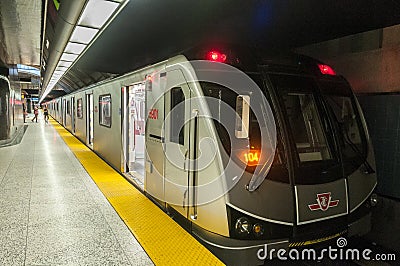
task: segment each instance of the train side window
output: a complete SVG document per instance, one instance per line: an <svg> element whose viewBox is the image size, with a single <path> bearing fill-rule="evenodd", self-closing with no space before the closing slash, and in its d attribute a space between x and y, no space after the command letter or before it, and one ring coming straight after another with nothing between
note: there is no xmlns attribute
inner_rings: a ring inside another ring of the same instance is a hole
<svg viewBox="0 0 400 266"><path fill-rule="evenodd" d="M80 99L77 99L77 118L83 119L81 118L83 118L82 105L82 98L78 98Z"/></svg>
<svg viewBox="0 0 400 266"><path fill-rule="evenodd" d="M67 100L66 103L67 107L66 105L67 113L69 116L71 114L70 105L70 100Z"/></svg>
<svg viewBox="0 0 400 266"><path fill-rule="evenodd" d="M170 92L171 99L170 120L170 141L184 146L184 133L185 111L185 106L184 102L185 98L184 94L181 88L177 87L178 88L172 88Z"/></svg>
<svg viewBox="0 0 400 266"><path fill-rule="evenodd" d="M100 95L99 98L99 124L106 127L111 127L111 95L109 94L105 95Z"/></svg>
<svg viewBox="0 0 400 266"><path fill-rule="evenodd" d="M250 96L246 95L238 95L236 99L236 114L237 112L235 127L235 136L238 138L248 138L249 134L249 130L250 110Z"/></svg>

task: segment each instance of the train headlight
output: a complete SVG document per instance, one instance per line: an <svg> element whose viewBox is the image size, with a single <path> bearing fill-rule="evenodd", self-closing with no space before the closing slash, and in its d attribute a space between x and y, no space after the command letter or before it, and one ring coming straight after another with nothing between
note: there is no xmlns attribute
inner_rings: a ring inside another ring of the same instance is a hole
<svg viewBox="0 0 400 266"><path fill-rule="evenodd" d="M258 237L262 235L263 235L264 231L264 229L262 225L258 223L254 224L253 228L253 232L256 237Z"/></svg>
<svg viewBox="0 0 400 266"><path fill-rule="evenodd" d="M250 222L246 217L242 217L236 220L235 228L236 232L240 235L246 235L250 234L251 228L252 227Z"/></svg>
<svg viewBox="0 0 400 266"><path fill-rule="evenodd" d="M370 197L370 204L373 208L374 207L378 204L378 195L376 193L372 193L372 195Z"/></svg>

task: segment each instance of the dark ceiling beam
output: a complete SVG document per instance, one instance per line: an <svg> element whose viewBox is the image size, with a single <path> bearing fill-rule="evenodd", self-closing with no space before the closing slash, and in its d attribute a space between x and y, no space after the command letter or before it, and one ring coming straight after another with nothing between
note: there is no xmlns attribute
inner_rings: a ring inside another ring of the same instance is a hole
<svg viewBox="0 0 400 266"><path fill-rule="evenodd" d="M76 74L76 69L73 68L71 69L63 76L69 78L74 81L74 82L77 86L74 87L74 90L76 90L84 87L89 85L91 83L89 83L82 78L77 72Z"/></svg>
<svg viewBox="0 0 400 266"><path fill-rule="evenodd" d="M44 102L49 101L55 98L61 97L62 96L67 94L62 90L52 90L47 96Z"/></svg>
<svg viewBox="0 0 400 266"><path fill-rule="evenodd" d="M97 80L90 75L83 71L77 68L74 68L74 72L75 71L80 75L78 76L83 76L84 78L84 80L88 80L89 81L84 83L88 84L92 84L97 82Z"/></svg>
<svg viewBox="0 0 400 266"><path fill-rule="evenodd" d="M73 89L70 88L72 87L67 84L63 82L57 82L59 83L55 86L57 87L57 86L59 87L68 94L69 93L73 92Z"/></svg>
<svg viewBox="0 0 400 266"><path fill-rule="evenodd" d="M78 87L77 86L75 82L66 77L65 77L57 83L66 93L69 93L75 90L74 88Z"/></svg>
<svg viewBox="0 0 400 266"><path fill-rule="evenodd" d="M37 95L39 92L39 90L37 89L23 89L27 94L32 95Z"/></svg>

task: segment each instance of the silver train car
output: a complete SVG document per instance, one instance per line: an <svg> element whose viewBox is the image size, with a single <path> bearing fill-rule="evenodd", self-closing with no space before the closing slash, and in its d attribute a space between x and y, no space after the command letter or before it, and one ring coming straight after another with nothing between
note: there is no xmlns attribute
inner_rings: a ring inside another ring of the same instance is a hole
<svg viewBox="0 0 400 266"><path fill-rule="evenodd" d="M371 209L376 203L375 187L377 183L374 154L363 113L349 84L342 76L337 75L331 67L311 58L295 54L270 56L252 51L219 48L193 50L110 80L99 83L46 103L50 114L54 118L112 166L122 173L227 264L260 264L267 258L262 254L265 249L286 249L320 244L325 245L339 236L350 237L363 235L370 230ZM249 77L250 86L230 90L227 85L214 81L220 77L227 77L227 83L235 87L237 77L222 66L235 66ZM273 125L276 133L264 138L260 132ZM252 87L255 83L262 93L257 95ZM266 102L258 101L257 97L265 97ZM238 167L227 168L231 162ZM194 59L206 60L195 64ZM207 162L202 165L201 156ZM258 107L251 103L258 102Z"/></svg>
<svg viewBox="0 0 400 266"><path fill-rule="evenodd" d="M21 97L21 93L20 89L12 88L9 81L7 77L0 75L0 144L6 144L11 142L16 136L23 124L23 105Z"/></svg>

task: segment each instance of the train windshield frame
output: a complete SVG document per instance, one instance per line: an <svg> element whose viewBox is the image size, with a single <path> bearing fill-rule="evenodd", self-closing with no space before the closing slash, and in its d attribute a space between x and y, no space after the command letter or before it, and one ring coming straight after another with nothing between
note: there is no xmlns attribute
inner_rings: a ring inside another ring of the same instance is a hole
<svg viewBox="0 0 400 266"><path fill-rule="evenodd" d="M262 154L258 154L252 151L261 151L261 136L260 125L266 122L258 121L250 106L252 97L244 93L239 94L230 89L215 83L201 81L200 83L203 93L206 98L213 120L215 128L224 150L237 164L244 166L247 173L255 173L256 167L263 165L265 162ZM279 140L281 136L277 124L277 144L273 160L272 165L268 172L261 171L256 173L256 175L265 175L267 179L285 183L289 183L289 179L286 167L286 161L282 144ZM232 121L224 121L224 126L218 121L221 110L221 105L217 106L209 101L208 97L213 98L228 105L236 111L237 117L231 117ZM247 119L243 116L247 112ZM248 109L245 112L246 104ZM242 127L247 127L244 131ZM253 164L256 160L258 164Z"/></svg>
<svg viewBox="0 0 400 266"><path fill-rule="evenodd" d="M269 77L279 99L280 107L285 115L285 122L289 131L290 142L296 158L295 184L312 184L332 182L350 174L360 167L366 158L366 134L362 125L360 114L350 87L344 80L321 80L316 77L285 74L269 74ZM343 116L343 120L349 119L352 121L343 123L338 118ZM356 139L357 143L352 143L351 139ZM296 121L296 117L303 122ZM351 133L345 130L351 129Z"/></svg>
<svg viewBox="0 0 400 266"><path fill-rule="evenodd" d="M338 137L345 175L349 175L362 165L366 161L368 153L367 137L364 127L362 123L360 111L356 103L355 97L348 83L343 81L319 80L318 83L323 97L332 121L335 125Z"/></svg>
<svg viewBox="0 0 400 266"><path fill-rule="evenodd" d="M339 153L335 142L335 138L328 114L325 110L322 97L319 91L315 77L296 75L281 73L268 73L269 79L278 99L279 107L283 114L283 122L288 130L289 143L295 163L294 176L294 184L301 185L307 185L331 182L342 178L343 174Z"/></svg>

